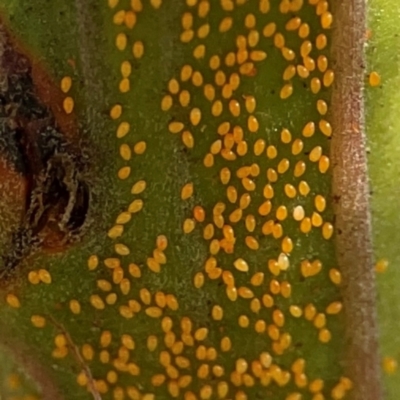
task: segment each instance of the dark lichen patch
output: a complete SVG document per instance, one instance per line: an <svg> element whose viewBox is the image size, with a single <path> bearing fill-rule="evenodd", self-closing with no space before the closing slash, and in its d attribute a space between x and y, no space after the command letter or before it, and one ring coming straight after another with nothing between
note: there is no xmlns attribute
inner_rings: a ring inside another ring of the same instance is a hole
<svg viewBox="0 0 400 400"><path fill-rule="evenodd" d="M41 172L38 176L34 176L30 183L34 189L29 193L27 201L28 206L21 225L17 231L12 234L10 253L3 257L4 269L8 270L13 268L25 257L40 249L52 252L61 251L80 238L84 227L89 206L90 194L88 186L82 178L76 161L70 153L54 153L46 163L47 168Z"/></svg>
<svg viewBox="0 0 400 400"><path fill-rule="evenodd" d="M6 169L11 169L18 178L24 190L19 191L20 197L14 199L23 210L18 227L12 232L7 251L2 257L3 263L0 270L2 277L17 266L23 259L40 249L52 252L61 251L80 238L84 229L90 201L90 189L87 180L88 165L87 158L78 150L79 146L71 140L71 132L66 132L62 129L68 126L64 119L60 122L54 109L47 105L49 98L41 99L44 88L39 85L47 80L44 73L33 67L34 62L17 47L0 20L0 70L2 78L0 85L0 150ZM8 182L4 182L11 174L4 174L1 180L3 186ZM74 125L72 116L69 125ZM48 89L45 97L49 95Z"/></svg>

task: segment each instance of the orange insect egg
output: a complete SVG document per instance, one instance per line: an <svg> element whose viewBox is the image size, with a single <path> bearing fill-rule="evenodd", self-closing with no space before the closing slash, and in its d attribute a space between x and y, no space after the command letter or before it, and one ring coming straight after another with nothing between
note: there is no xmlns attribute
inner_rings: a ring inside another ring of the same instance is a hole
<svg viewBox="0 0 400 400"><path fill-rule="evenodd" d="M194 50L193 51L193 57L196 59L200 59L204 58L206 49L205 45L201 44L197 46L196 46Z"/></svg>
<svg viewBox="0 0 400 400"><path fill-rule="evenodd" d="M202 74L198 71L195 71L192 76L192 82L194 86L200 87L203 83L203 78Z"/></svg>
<svg viewBox="0 0 400 400"><path fill-rule="evenodd" d="M281 174L285 173L289 168L290 164L289 160L285 158L284 158L278 163L277 170L279 174Z"/></svg>
<svg viewBox="0 0 400 400"><path fill-rule="evenodd" d="M209 67L213 70L217 70L220 66L221 63L220 58L218 55L214 55L210 57L209 63Z"/></svg>
<svg viewBox="0 0 400 400"><path fill-rule="evenodd" d="M205 218L205 211L203 207L199 206L195 206L193 211L193 215L197 222L203 222Z"/></svg>
<svg viewBox="0 0 400 400"><path fill-rule="evenodd" d="M289 184L285 184L284 189L286 196L290 198L295 198L297 194L297 190L296 189L293 185Z"/></svg>
<svg viewBox="0 0 400 400"><path fill-rule="evenodd" d="M38 275L37 271L29 271L28 275L28 279L31 284L34 285L36 285L41 282L40 281L39 274Z"/></svg>
<svg viewBox="0 0 400 400"><path fill-rule="evenodd" d="M325 87L327 87L331 86L334 80L334 74L333 70L329 69L324 73L323 78L323 83Z"/></svg>
<svg viewBox="0 0 400 400"><path fill-rule="evenodd" d="M236 73L232 73L229 78L229 84L232 88L232 90L236 90L239 87L240 83L240 76Z"/></svg>
<svg viewBox="0 0 400 400"><path fill-rule="evenodd" d="M193 108L190 113L190 121L192 124L192 125L196 126L200 123L201 119L201 112L199 108Z"/></svg>
<svg viewBox="0 0 400 400"><path fill-rule="evenodd" d="M188 131L184 131L182 134L182 141L184 145L188 148L193 148L194 146L194 139L192 134Z"/></svg>
<svg viewBox="0 0 400 400"><path fill-rule="evenodd" d="M257 132L259 128L259 124L258 121L255 116L251 115L248 118L248 128L250 132Z"/></svg>
<svg viewBox="0 0 400 400"><path fill-rule="evenodd" d="M317 59L317 64L319 71L324 72L327 70L328 64L328 60L326 56L322 55L320 55Z"/></svg>
<svg viewBox="0 0 400 400"><path fill-rule="evenodd" d="M328 109L327 103L323 100L319 99L317 102L317 109L320 115L325 115L327 113Z"/></svg>
<svg viewBox="0 0 400 400"><path fill-rule="evenodd" d="M272 168L268 168L267 173L267 178L269 182L276 182L278 179L278 175L276 170Z"/></svg>
<svg viewBox="0 0 400 400"><path fill-rule="evenodd" d="M370 86L375 87L380 85L381 81L380 75L375 71L374 71L370 73L369 78L369 82Z"/></svg>
<svg viewBox="0 0 400 400"><path fill-rule="evenodd" d="M185 185L184 185L181 191L181 198L182 200L186 200L190 198L193 194L193 183L189 183Z"/></svg>
<svg viewBox="0 0 400 400"><path fill-rule="evenodd" d="M292 138L292 136L289 130L287 129L283 129L281 132L281 141L286 144L290 143Z"/></svg>
<svg viewBox="0 0 400 400"><path fill-rule="evenodd" d="M239 101L231 99L229 103L229 109L232 115L238 117L240 114L240 106Z"/></svg>
<svg viewBox="0 0 400 400"><path fill-rule="evenodd" d="M234 262L234 264L235 268L239 271L243 272L247 272L249 269L249 267L246 261L240 258Z"/></svg>
<svg viewBox="0 0 400 400"><path fill-rule="evenodd" d="M295 76L296 72L296 68L294 65L290 65L286 67L283 73L283 80L289 81L290 80Z"/></svg>
<svg viewBox="0 0 400 400"><path fill-rule="evenodd" d="M292 252L293 248L293 242L290 237L286 236L282 241L282 250L284 253L288 253Z"/></svg>
<svg viewBox="0 0 400 400"><path fill-rule="evenodd" d="M289 298L291 295L291 286L289 282L285 281L281 283L281 286L280 291L281 295L285 298Z"/></svg>
<svg viewBox="0 0 400 400"><path fill-rule="evenodd" d="M298 29L300 27L301 23L301 19L298 17L292 17L285 25L285 29L289 31L293 31Z"/></svg>
<svg viewBox="0 0 400 400"><path fill-rule="evenodd" d="M122 10L122 13L126 13L124 15L124 22L126 27L130 29L131 29L136 25L137 19L136 14L132 11L128 11L126 12Z"/></svg>
<svg viewBox="0 0 400 400"><path fill-rule="evenodd" d="M285 39L283 35L281 33L277 32L274 36L274 43L275 47L276 47L280 49L284 47L285 43Z"/></svg>
<svg viewBox="0 0 400 400"><path fill-rule="evenodd" d="M258 272L254 274L251 279L251 284L254 286L261 286L264 281L264 273L262 272Z"/></svg>
<svg viewBox="0 0 400 400"><path fill-rule="evenodd" d="M327 11L321 15L321 24L322 28L327 29L331 27L333 21L333 17L331 13Z"/></svg>
<svg viewBox="0 0 400 400"><path fill-rule="evenodd" d="M315 146L311 151L309 155L309 160L312 162L318 162L322 155L322 147L320 146Z"/></svg>
<svg viewBox="0 0 400 400"><path fill-rule="evenodd" d="M215 75L215 83L219 86L223 86L225 84L226 80L226 76L225 74L222 70L218 70Z"/></svg>
<svg viewBox="0 0 400 400"><path fill-rule="evenodd" d="M180 76L181 81L184 82L188 81L191 77L193 72L193 69L191 65L187 64L186 64L182 67L181 71Z"/></svg>
<svg viewBox="0 0 400 400"><path fill-rule="evenodd" d="M331 302L326 309L326 313L329 314L335 314L339 313L342 309L343 308L343 304L340 302Z"/></svg>
<svg viewBox="0 0 400 400"><path fill-rule="evenodd" d="M295 305L291 305L289 308L289 311L292 316L296 318L298 318L302 316L303 312L301 308Z"/></svg>
<svg viewBox="0 0 400 400"><path fill-rule="evenodd" d="M311 121L312 122L308 122L304 127L302 131L302 135L305 137L310 137L314 135L315 129L315 123Z"/></svg>
<svg viewBox="0 0 400 400"><path fill-rule="evenodd" d="M327 222L323 224L322 229L322 234L324 238L325 239L327 240L331 238L333 234L334 229L332 224Z"/></svg>
<svg viewBox="0 0 400 400"><path fill-rule="evenodd" d="M214 157L211 153L207 153L203 160L203 163L205 167L209 168L213 166L214 164Z"/></svg>
<svg viewBox="0 0 400 400"><path fill-rule="evenodd" d="M72 85L72 81L71 77L67 76L64 76L61 81L60 87L63 92L66 93L70 90Z"/></svg>
<svg viewBox="0 0 400 400"><path fill-rule="evenodd" d="M182 90L179 95L179 101L182 107L186 107L189 105L191 97L190 93L186 90ZM171 107L172 105L172 100L171 102Z"/></svg>
<svg viewBox="0 0 400 400"><path fill-rule="evenodd" d="M392 357L387 357L389 356L385 357L384 356L382 363L385 373L390 374L390 375L395 373L397 371L398 367L398 363L396 359Z"/></svg>
<svg viewBox="0 0 400 400"><path fill-rule="evenodd" d="M225 65L229 67L233 67L235 65L236 61L236 56L234 52L229 52L225 57Z"/></svg>
<svg viewBox="0 0 400 400"><path fill-rule="evenodd" d="M320 330L318 336L319 341L323 342L321 343L326 343L330 341L331 339L331 334L329 330L325 328L324 328Z"/></svg>
<svg viewBox="0 0 400 400"><path fill-rule="evenodd" d="M303 42L300 47L300 56L304 58L308 56L312 50L312 43L308 40L307 40Z"/></svg>
<svg viewBox="0 0 400 400"><path fill-rule="evenodd" d="M328 170L330 165L330 161L328 157L324 155L319 159L318 167L320 172L322 173L326 173Z"/></svg>
<svg viewBox="0 0 400 400"><path fill-rule="evenodd" d="M301 221L300 228L301 232L305 233L309 233L310 232L312 227L311 220L310 218L306 217Z"/></svg>
<svg viewBox="0 0 400 400"><path fill-rule="evenodd" d="M310 188L307 182L303 180L304 181L300 181L298 188L301 195L306 196L307 196L310 191Z"/></svg>
<svg viewBox="0 0 400 400"><path fill-rule="evenodd" d="M278 207L276 213L276 218L281 221L285 219L286 219L287 215L287 208L284 206L282 205Z"/></svg>
<svg viewBox="0 0 400 400"><path fill-rule="evenodd" d="M226 294L229 300L234 301L236 301L238 295L236 287L232 286L227 286L226 289Z"/></svg>
<svg viewBox="0 0 400 400"><path fill-rule="evenodd" d="M293 210L293 217L296 221L300 221L304 219L305 215L305 212L303 207L299 205L300 206L296 206Z"/></svg>
<svg viewBox="0 0 400 400"><path fill-rule="evenodd" d="M258 139L254 144L254 146L253 150L255 155L258 156L262 154L265 148L266 144L264 140L263 139Z"/></svg>
<svg viewBox="0 0 400 400"><path fill-rule="evenodd" d="M287 255L283 253L281 253L278 258L277 264L280 270L285 271L289 268L290 264L289 259Z"/></svg>
<svg viewBox="0 0 400 400"><path fill-rule="evenodd" d="M257 62L265 60L267 57L267 53L263 51L257 50L252 50L250 54L250 59L253 61Z"/></svg>
<svg viewBox="0 0 400 400"><path fill-rule="evenodd" d="M298 65L296 69L297 69L297 73L299 76L299 77L304 79L308 78L309 74L309 70L304 66L302 65Z"/></svg>
<svg viewBox="0 0 400 400"><path fill-rule="evenodd" d="M66 114L71 114L74 108L74 101L71 96L70 98L69 96L65 98L63 102L63 107Z"/></svg>
<svg viewBox="0 0 400 400"><path fill-rule="evenodd" d="M237 53L236 54L236 60L238 64L242 64L248 59L249 55L248 51L244 48L243 49L239 49Z"/></svg>
<svg viewBox="0 0 400 400"><path fill-rule="evenodd" d="M316 38L316 46L318 50L321 50L325 48L327 44L327 39L326 35L322 34L319 34Z"/></svg>
<svg viewBox="0 0 400 400"><path fill-rule="evenodd" d="M322 225L323 221L323 220L320 214L316 212L313 212L311 217L311 221L312 225L316 227L320 227Z"/></svg>
<svg viewBox="0 0 400 400"><path fill-rule="evenodd" d="M132 51L132 52L135 58L139 59L143 56L144 52L144 46L142 41L137 41L133 44Z"/></svg>
<svg viewBox="0 0 400 400"><path fill-rule="evenodd" d="M254 216L250 214L246 216L245 220L245 224L246 228L249 232L253 232L256 226L256 221Z"/></svg>
<svg viewBox="0 0 400 400"><path fill-rule="evenodd" d="M382 273L386 271L389 265L389 261L387 259L383 258L383 259L378 260L375 265L375 271L379 273Z"/></svg>
<svg viewBox="0 0 400 400"><path fill-rule="evenodd" d="M320 91L321 87L321 82L319 78L315 77L311 79L311 83L310 86L312 93L316 94Z"/></svg>
<svg viewBox="0 0 400 400"><path fill-rule="evenodd" d="M122 33L119 33L116 37L115 43L118 50L123 51L126 47L128 39L127 38L126 34Z"/></svg>
<svg viewBox="0 0 400 400"><path fill-rule="evenodd" d="M258 30L256 29L252 29L249 33L247 39L249 47L250 47L254 48L258 43L260 38L260 34Z"/></svg>
<svg viewBox="0 0 400 400"><path fill-rule="evenodd" d="M273 159L277 157L278 152L276 147L272 145L269 145L266 150L266 154L269 159Z"/></svg>
<svg viewBox="0 0 400 400"><path fill-rule="evenodd" d="M293 92L293 88L292 84L285 84L282 88L280 92L280 98L282 99L286 99L291 96Z"/></svg>
<svg viewBox="0 0 400 400"><path fill-rule="evenodd" d="M305 67L308 71L314 71L316 67L315 62L315 60L309 56L307 56L303 58L303 63Z"/></svg>
<svg viewBox="0 0 400 400"><path fill-rule="evenodd" d="M304 147L304 144L302 140L300 139L294 139L296 140L292 143L292 147L291 150L293 155L297 155L301 153ZM313 124L312 122L308 124L303 128L303 136L305 131L306 133L306 135L311 133L312 129L315 129L313 125L309 125L309 124Z"/></svg>
<svg viewBox="0 0 400 400"><path fill-rule="evenodd" d="M262 298L262 302L263 304L266 308L270 308L274 306L274 300L272 296L268 294L264 294Z"/></svg>
<svg viewBox="0 0 400 400"><path fill-rule="evenodd" d="M301 38L305 38L309 36L310 32L310 28L308 24L306 23L302 23L299 28L298 33L299 37Z"/></svg>
<svg viewBox="0 0 400 400"><path fill-rule="evenodd" d="M245 315L240 315L238 319L238 325L243 328L247 328L248 327L250 323L249 318Z"/></svg>
<svg viewBox="0 0 400 400"><path fill-rule="evenodd" d="M116 134L117 138L122 138L127 135L130 129L130 127L129 123L125 122L121 122L118 127L117 130Z"/></svg>

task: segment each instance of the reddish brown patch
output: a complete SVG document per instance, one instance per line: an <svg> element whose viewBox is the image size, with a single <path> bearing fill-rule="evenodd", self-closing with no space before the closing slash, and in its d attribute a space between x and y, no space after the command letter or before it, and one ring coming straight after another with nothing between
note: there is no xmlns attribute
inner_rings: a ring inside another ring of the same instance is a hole
<svg viewBox="0 0 400 400"><path fill-rule="evenodd" d="M11 204L17 205L16 209L24 210L26 206L26 201L27 193L28 189L27 180L10 165L9 161L4 158L0 154L0 198L5 199ZM23 218L22 211L20 218Z"/></svg>

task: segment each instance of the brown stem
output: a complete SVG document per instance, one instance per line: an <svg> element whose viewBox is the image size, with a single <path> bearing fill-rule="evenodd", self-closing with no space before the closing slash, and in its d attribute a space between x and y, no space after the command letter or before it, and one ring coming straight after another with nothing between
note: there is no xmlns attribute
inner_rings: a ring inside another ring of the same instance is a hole
<svg viewBox="0 0 400 400"><path fill-rule="evenodd" d="M353 396L354 400L377 400L382 399L380 376L377 325L375 275L374 276L369 205L369 192L364 122L364 70L365 56L364 51L366 27L366 0L338 0L335 4L335 14L336 28L334 32L332 47L334 60L336 64L336 80L332 102L332 118L335 130L332 140L331 154L333 169L333 194L337 201L335 205L336 225L336 243L338 262L343 275L343 291L346 326L346 342L345 367L347 375L351 378L354 384Z"/></svg>

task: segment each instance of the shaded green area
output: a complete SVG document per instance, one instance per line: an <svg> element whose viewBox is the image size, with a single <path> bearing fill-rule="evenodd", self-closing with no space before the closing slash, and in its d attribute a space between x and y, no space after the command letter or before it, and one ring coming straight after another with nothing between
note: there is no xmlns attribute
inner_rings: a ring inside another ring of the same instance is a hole
<svg viewBox="0 0 400 400"><path fill-rule="evenodd" d="M40 398L39 394L33 382L25 374L22 368L14 363L9 352L4 352L2 348L0 351L0 398L6 400L10 399L19 400L39 400Z"/></svg>
<svg viewBox="0 0 400 400"><path fill-rule="evenodd" d="M398 2L387 0L371 0L369 4L369 25L372 35L367 49L368 59L368 72L377 71L381 77L381 86L367 89L367 102L366 115L367 129L370 151L369 157L371 184L373 193L371 198L374 236L375 255L377 260L385 258L389 261L389 266L386 272L377 275L378 289L378 307L380 327L380 341L382 357L393 357L400 363L400 297L398 287L400 280L400 269L399 234L400 217L398 209L400 190L400 161L399 157L400 145L398 109L400 102L400 94L398 89L400 82L400 56L397 50L400 45L400 6ZM400 392L399 370L392 376L384 373L387 399L398 399Z"/></svg>
<svg viewBox="0 0 400 400"><path fill-rule="evenodd" d="M126 29L130 46L133 40L143 40L146 49L142 59L134 60L129 49L121 53L114 47L115 35L125 29L112 24L113 12L93 2L88 3L90 21L79 19L72 3L18 1L10 0L4 4L13 28L46 64L58 83L65 74L74 76L72 91L83 135L93 146L88 150L96 173L93 179L92 227L82 244L62 256L36 256L31 265L21 268L21 287L17 290L22 304L21 310L3 309L1 314L15 336L24 338L34 348L40 363L58 366L52 373L65 394L73 386L73 400L89 399L90 395L74 383L80 369L73 357L55 361L50 357L57 328L48 322L44 329L32 329L29 319L32 314L50 315L69 332L78 346L89 343L96 349L95 361L88 363L94 376L104 378L111 366L98 363L99 337L102 330L109 329L115 334L109 351L116 357L120 334L129 333L136 339L136 348L131 358L141 366L140 378L121 374L117 385L143 385L145 391L153 391L148 382L151 376L164 370L157 363L160 351L165 349L159 319L150 319L142 312L129 321L121 318L117 307L126 304L127 298L118 293L117 305L98 312L87 302L92 293L104 295L96 287L96 278L110 278L110 271L102 266L92 272L87 269L86 260L93 253L101 259L115 255L112 242L106 238L106 233L119 213L135 198L142 198L146 207L126 226L121 242L129 246L132 253L121 261L126 271L129 262L135 262L142 268L142 279L133 281L129 298L138 299L138 291L145 286L152 294L159 290L175 294L180 304L179 312L167 311L178 327L181 316L191 316L196 328L206 326L210 332L205 345L218 347L221 337L228 333L234 345L234 350L226 355L220 352L218 360L230 372L236 358L255 359L262 349L270 352L272 341L266 334L255 334L253 327L258 318L272 324L270 309L262 308L259 314L249 313L249 300L239 299L234 303L228 300L219 280L208 280L200 291L192 286L193 275L202 269L208 254L208 243L202 239L202 223L189 236L182 233L183 220L192 216L193 205L201 204L206 211L206 223L212 221L212 208L218 200L227 203L226 216L236 208L225 199L225 189L219 181L219 169L229 164L218 156L210 170L202 166L204 156L215 139L218 125L225 120L245 127L248 114L244 110L243 95L253 94L257 99L256 116L261 126L256 134L244 131L249 150L247 155L233 163L231 184L243 193L240 181L233 173L238 167L258 162L261 171L248 213L256 214L262 199L262 189L267 182L266 168L276 168L277 161L254 157L252 149L256 139L261 138L278 148L278 154L291 160L290 170L274 186L273 215L280 204L286 204L290 214L295 204L303 205L308 216L314 209L312 198L318 193L327 198L328 206L323 215L324 220L332 221L329 196L330 176L319 174L317 165L308 162L309 151L319 144L325 154L329 154L329 141L318 129L312 138L304 139L304 151L294 159L291 153L291 144L285 145L280 141L280 132L284 127L290 130L294 139L300 137L304 125L319 118L315 104L318 97L329 102L330 90L324 88L317 97L310 92L309 81L293 78L294 94L286 102L279 99L283 70L288 65L270 39L261 39L258 48L268 52L267 61L257 64L257 77L242 77L242 83L235 95L243 110L237 120L231 117L224 102L225 111L216 119L211 114L211 105L203 96L202 89L183 84L192 94L191 106L198 106L203 112L201 125L192 129L196 144L193 150L184 148L180 138L168 132L167 125L173 118L188 123L188 110L175 106L167 114L160 111L160 103L169 79L178 76L185 61L203 73L204 82L211 83L214 78L207 62L211 55L236 51L234 35L248 33L239 24L229 32L221 35L216 31L221 17L228 14L214 7L206 20L212 27L204 60L193 60L191 54L197 39L188 45L179 44L180 18L184 7L165 3L159 13L145 8L132 33ZM321 313L329 303L339 299L338 289L328 279L328 270L336 266L332 241L323 240L319 228L306 235L300 233L298 226L290 217L281 224L294 243L290 270L281 273L279 281L288 280L292 286L292 297L288 299L276 295L276 305L286 314L285 331L292 335L293 341L286 354L274 356L274 361L288 371L295 358L305 357L308 379L322 378L325 382L324 394L328 395L340 376L341 332L340 318L327 316L327 325L333 337L329 344L323 344L317 339L318 332L309 321L293 319L288 312L290 304L303 305L313 302ZM264 271L266 278L262 286L252 289L258 297L269 290L271 275L265 267L269 258L279 258L280 241L262 235L261 226L268 218L258 218L254 236L260 241L260 250L254 253L244 245L244 220L238 223L234 254L218 254L218 261L222 268L233 271L238 286L249 286L250 275L235 273L232 263L239 256L247 260L253 272ZM166 251L168 261L161 274L152 274L145 265L159 234L167 234L170 244ZM101 92L89 93L86 84L91 79L80 60L87 49L94 52L88 56L96 61L103 87L103 97L95 97ZM108 119L109 108L117 102L123 106L123 115L131 124L131 132L122 140L115 139L116 123ZM128 163L118 157L119 145L125 143L131 146L141 140L147 141L147 152L136 156ZM122 96L118 91L121 62L128 58L132 63L133 69L130 92ZM52 274L52 285L31 286L26 280L28 270L46 267ZM305 279L300 275L299 264L305 258L322 260L324 270L315 277ZM307 197L297 196L290 201L283 193L284 183L298 184L302 179L310 183L311 191ZM257 30L275 20L281 32L291 15L280 15L275 4L270 13L257 17ZM96 48L86 47L79 24L97 26L102 35ZM267 393L282 397L288 392L274 384L266 389L258 385L246 390L250 399L263 398ZM311 6L306 5L301 13L302 19L309 22L311 29L310 41L315 41L319 23ZM182 186L189 181L195 184L195 196L184 204L179 197ZM235 18L242 23L248 12L258 13L254 3L249 3L235 11ZM152 354L145 348L147 335L154 332L160 340L159 348ZM145 179L148 187L142 195L130 195L130 186L139 179ZM221 323L215 323L209 315L214 304L222 306L226 315ZM128 164L132 166L132 173L126 183L116 180L117 169ZM301 178L293 178L294 163L300 160L307 161L307 169ZM81 300L82 313L76 317L68 309L69 299ZM189 373L193 375L202 362L193 358L194 348L184 354L194 361ZM244 313L250 318L250 328L238 327L237 317ZM288 45L298 49L300 39L293 33L288 35ZM306 389L297 389L292 381L288 389L304 393L304 400L312 397ZM164 387L153 390L156 394L166 396ZM68 59L76 60L76 70L71 70ZM203 383L194 381L193 390L198 390ZM228 75L234 70L224 66L222 70ZM316 69L310 76L322 76ZM111 398L111 391L102 398Z"/></svg>

